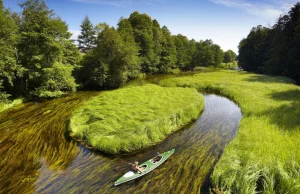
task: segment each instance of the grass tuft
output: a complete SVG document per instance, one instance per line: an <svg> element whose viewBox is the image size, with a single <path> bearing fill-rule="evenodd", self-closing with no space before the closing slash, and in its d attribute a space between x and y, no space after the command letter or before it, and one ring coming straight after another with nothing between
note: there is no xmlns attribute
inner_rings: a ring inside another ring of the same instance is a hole
<svg viewBox="0 0 300 194"><path fill-rule="evenodd" d="M6 104L8 103L1 103L0 101L0 112L4 111L12 107L17 105L22 104L23 100L21 99L17 99L15 100L14 100L10 103Z"/></svg>
<svg viewBox="0 0 300 194"><path fill-rule="evenodd" d="M204 103L204 98L195 89L173 88L165 88L158 86L149 84L144 86L130 87L101 93L99 96L92 98L74 112L70 120L70 129L74 137L87 141L93 147L106 153L114 154L120 152L128 152L148 147L162 141L166 136L179 129L184 125L197 118L203 109Z"/></svg>

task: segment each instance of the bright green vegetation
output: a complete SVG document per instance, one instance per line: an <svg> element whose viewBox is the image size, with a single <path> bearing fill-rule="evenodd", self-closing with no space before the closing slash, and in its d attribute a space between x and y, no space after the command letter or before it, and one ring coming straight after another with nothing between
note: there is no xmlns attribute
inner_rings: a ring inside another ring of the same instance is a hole
<svg viewBox="0 0 300 194"><path fill-rule="evenodd" d="M10 103L1 103L1 100L0 103L0 112L1 112L14 106L21 104L23 101L22 99L17 99L15 100Z"/></svg>
<svg viewBox="0 0 300 194"><path fill-rule="evenodd" d="M263 191L263 193L299 193L300 189L300 121L299 117L300 113L300 90L299 86L293 85L290 79L279 77L272 77L233 71L218 71L220 72L201 73L188 77L172 78L161 81L161 86L175 86L196 88L200 91L211 91L219 93L230 98L240 105L243 115L236 138L227 146L220 160L216 166L211 177L211 180L215 188L225 193L253 193Z"/></svg>
<svg viewBox="0 0 300 194"><path fill-rule="evenodd" d="M165 88L154 85L147 85L143 86L125 88L113 91L104 92L88 101L74 112L70 120L70 129L72 132L72 136L85 140L93 147L104 152L109 153L128 152L151 146L165 139L167 135L179 129L185 124L198 117L204 106L203 100L203 96L198 93L195 89L175 88Z"/></svg>

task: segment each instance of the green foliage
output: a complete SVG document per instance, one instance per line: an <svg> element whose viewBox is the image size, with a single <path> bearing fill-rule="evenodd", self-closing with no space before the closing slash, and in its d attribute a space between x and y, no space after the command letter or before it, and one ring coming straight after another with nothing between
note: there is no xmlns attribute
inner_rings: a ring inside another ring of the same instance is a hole
<svg viewBox="0 0 300 194"><path fill-rule="evenodd" d="M268 34L270 30L267 28L260 26L255 27L257 28L252 28L251 32L250 33L247 37L247 38L242 40L239 45L239 64L243 69L247 71L262 72L263 66L263 60L264 62L266 52L264 52L265 47L266 49L266 45L265 43L268 36Z"/></svg>
<svg viewBox="0 0 300 194"><path fill-rule="evenodd" d="M6 101L10 95L7 93L11 93L16 78L22 76L23 68L17 64L16 59L16 53L15 49L17 42L18 36L17 34L18 28L12 17L11 13L3 7L3 3L1 0L0 3L0 52L0 101Z"/></svg>
<svg viewBox="0 0 300 194"><path fill-rule="evenodd" d="M139 60L137 56L138 55L137 50L134 46L126 45L124 40L118 32L118 31L113 28L107 28L98 36L97 43L97 47L95 51L100 58L102 63L108 66L108 73L107 80L105 85L110 88L114 88L118 87L122 85L131 77L137 77L139 72Z"/></svg>
<svg viewBox="0 0 300 194"><path fill-rule="evenodd" d="M272 77L247 73L239 71L217 71L219 72L201 73L189 77L173 78L160 81L160 84L164 86L176 86L196 88L201 91L211 91L222 94L238 103L241 108L243 113L243 117L240 123L237 135L233 141L228 144L211 177L213 186L217 188L224 193L255 193L259 192L266 193L299 193L299 184L300 176L299 169L300 154L299 150L300 140L300 122L299 118L300 108L299 97L300 99L300 90L299 86L294 85L292 80L282 77Z"/></svg>
<svg viewBox="0 0 300 194"><path fill-rule="evenodd" d="M176 47L174 43L173 39L170 32L166 26L163 26L161 30L161 50L162 48L160 55L160 62L158 65L158 73L170 73L175 67L177 58L176 57Z"/></svg>
<svg viewBox="0 0 300 194"><path fill-rule="evenodd" d="M52 76L49 76L49 69L57 70L57 66L55 64L60 63L64 65L77 65L79 55L74 46L71 40L69 40L71 33L68 32L68 28L65 22L55 15L53 11L48 9L44 1L40 0L28 0L21 4L20 5L23 10L19 25L20 31L20 40L18 46L20 64L26 69L23 78L20 80L16 89L18 94L25 94L34 93L37 91L43 91L43 93L49 93L45 96L56 93L58 94L65 92L67 87L71 92L75 83L69 76L69 73L65 74L58 74L55 80L58 81L62 81L62 83L57 83L57 87L49 86ZM63 91L57 91L59 87ZM68 86L64 85L67 83L71 85Z"/></svg>
<svg viewBox="0 0 300 194"><path fill-rule="evenodd" d="M73 113L70 123L70 128L74 136L81 139L87 140L90 145L97 149L107 153L127 152L148 147L162 141L168 135L178 129L183 125L198 117L199 113L203 110L203 96L193 89L175 88L164 88L154 85L147 85L139 87L130 87L102 93L98 96L91 99Z"/></svg>
<svg viewBox="0 0 300 194"><path fill-rule="evenodd" d="M138 52L134 43L130 44L130 39L125 34L123 38L118 31L113 28L106 27L98 36L97 41L97 45L95 49L89 54L85 55L82 63L82 67L79 71L79 79L84 87L95 88L97 89L102 88L115 88L119 87L125 83L128 79L137 77L140 71ZM125 39L128 44L123 40Z"/></svg>
<svg viewBox="0 0 300 194"><path fill-rule="evenodd" d="M192 62L194 66L200 66L204 67L211 66L218 66L222 63L223 59L223 55L224 55L222 50L219 45L213 44L212 40L206 40L204 41L196 42L196 50L193 54Z"/></svg>
<svg viewBox="0 0 300 194"><path fill-rule="evenodd" d="M78 82L80 83L82 88L96 89L100 89L103 88L104 84L107 79L108 69L108 65L103 63L98 55L91 53L87 53L89 54L84 55L81 61L80 66L75 72L77 81Z"/></svg>
<svg viewBox="0 0 300 194"><path fill-rule="evenodd" d="M153 73L157 71L156 66L158 64L154 63L157 62L157 56L156 58L154 49L155 47L153 37L154 37L153 32L153 24L151 18L151 17L146 14L141 14L136 11L130 15L129 20L133 29L134 35L135 40L140 47L139 56L141 58L142 64L141 62L142 72L145 73Z"/></svg>
<svg viewBox="0 0 300 194"><path fill-rule="evenodd" d="M298 1L291 9L288 13L279 17L278 21L271 29L258 26L257 28L253 28L247 38L240 42L239 61L241 67L246 70L270 74L287 76L299 82L300 80L300 59L299 54L300 30L300 24L299 20L300 16L300 4Z"/></svg>
<svg viewBox="0 0 300 194"><path fill-rule="evenodd" d="M93 48L95 47L96 41L96 31L88 17L87 15L82 22L80 26L81 28L81 33L78 37L78 41L79 45L78 47L81 52L85 53L89 51Z"/></svg>
<svg viewBox="0 0 300 194"><path fill-rule="evenodd" d="M224 53L224 58L223 62L226 63L233 63L235 61L236 57L236 53L234 51L230 50L229 50L225 52Z"/></svg>
<svg viewBox="0 0 300 194"><path fill-rule="evenodd" d="M118 25L118 31L122 38L123 38L125 46L124 51L126 53L127 57L127 63L125 71L126 76L127 76L126 80L138 77L141 71L141 67L140 66L141 60L138 56L139 50L140 49L136 42L135 43L133 29L128 19L121 19Z"/></svg>
<svg viewBox="0 0 300 194"><path fill-rule="evenodd" d="M179 70L190 70L197 66L219 66L223 60L223 52L218 45L214 44L211 40L197 42L194 40L189 40L183 35L172 36L166 25L161 28L158 21L145 14L141 14L136 11L131 14L129 18L120 18L118 25L117 32L104 23L99 24L94 28L98 34L97 46L91 49L91 52L82 58L81 64L81 68L77 69L75 75L82 88L89 89L115 88L121 86L127 81L137 77L140 73L151 74L173 73Z"/></svg>
<svg viewBox="0 0 300 194"><path fill-rule="evenodd" d="M56 62L52 67L43 69L44 73L43 74L43 78L41 82L41 86L34 91L33 93L37 96L42 98L55 97L61 96L63 94L70 91L74 92L76 89L75 79L72 76L73 67L70 65L64 65L60 63Z"/></svg>
<svg viewBox="0 0 300 194"><path fill-rule="evenodd" d="M180 34L173 36L173 38L175 43L177 54L177 61L176 66L181 69L186 69L186 67L190 65L192 62L192 55L193 51L189 51L191 50L189 41L187 37Z"/></svg>
<svg viewBox="0 0 300 194"><path fill-rule="evenodd" d="M214 54L210 47L210 45L203 44L203 42L197 42L196 44L197 50L194 52L192 62L195 66L204 66L202 67L209 66L213 66L214 64Z"/></svg>
<svg viewBox="0 0 300 194"><path fill-rule="evenodd" d="M212 50L214 54L214 62L213 66L218 66L223 62L224 54L222 50L219 45L213 44L211 47Z"/></svg>

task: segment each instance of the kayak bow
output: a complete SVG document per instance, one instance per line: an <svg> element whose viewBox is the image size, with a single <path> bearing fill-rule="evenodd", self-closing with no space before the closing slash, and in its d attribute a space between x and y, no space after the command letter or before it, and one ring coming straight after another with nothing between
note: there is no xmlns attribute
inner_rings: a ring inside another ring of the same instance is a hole
<svg viewBox="0 0 300 194"><path fill-rule="evenodd" d="M117 180L114 184L116 186L121 184L138 178L150 172L156 168L164 162L174 153L175 149L173 149L171 150L158 155L153 158L150 159L139 165L139 167L145 169L141 172L143 173L139 173L134 171L129 171Z"/></svg>

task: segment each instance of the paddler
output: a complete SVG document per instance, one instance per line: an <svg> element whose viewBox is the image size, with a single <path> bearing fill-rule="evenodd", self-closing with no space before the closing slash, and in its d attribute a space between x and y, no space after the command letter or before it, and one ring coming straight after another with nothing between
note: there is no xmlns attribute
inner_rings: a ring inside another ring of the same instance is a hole
<svg viewBox="0 0 300 194"><path fill-rule="evenodd" d="M130 164L132 169L137 172L140 173L142 173L143 169L144 168L140 168L138 165L138 161L136 161L132 164L133 163L128 163Z"/></svg>

